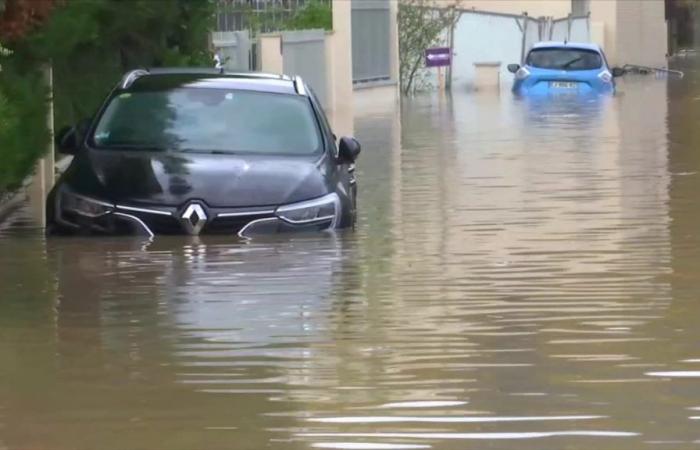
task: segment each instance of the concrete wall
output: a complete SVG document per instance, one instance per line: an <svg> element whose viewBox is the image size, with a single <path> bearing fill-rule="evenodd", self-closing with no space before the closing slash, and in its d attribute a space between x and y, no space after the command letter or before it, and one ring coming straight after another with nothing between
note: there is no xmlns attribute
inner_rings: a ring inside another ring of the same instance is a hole
<svg viewBox="0 0 700 450"><path fill-rule="evenodd" d="M458 7L474 9L485 11L509 14L521 14L526 11L532 17L546 16L561 17L566 16L571 13L572 7L572 0L456 0L455 2L443 0L437 3L455 3Z"/></svg>
<svg viewBox="0 0 700 450"><path fill-rule="evenodd" d="M667 42L668 36L665 18L665 6L662 0L617 0L617 36L616 60L618 64L629 63L654 66L666 64L665 57L668 47Z"/></svg>
<svg viewBox="0 0 700 450"><path fill-rule="evenodd" d="M593 40L605 48L606 53L611 64L620 65L627 63L646 65L665 65L666 61L667 41L668 37L663 0L594 0L590 4Z"/></svg>
<svg viewBox="0 0 700 450"><path fill-rule="evenodd" d="M489 63L500 63L500 79L504 82L504 86L511 84L512 76L507 70L508 64L521 62L523 35L514 18L493 15L471 14L463 14L456 25L454 31L454 53L452 65L452 83L451 88L456 91L463 90L479 89L476 64ZM436 72L432 68L431 76Z"/></svg>

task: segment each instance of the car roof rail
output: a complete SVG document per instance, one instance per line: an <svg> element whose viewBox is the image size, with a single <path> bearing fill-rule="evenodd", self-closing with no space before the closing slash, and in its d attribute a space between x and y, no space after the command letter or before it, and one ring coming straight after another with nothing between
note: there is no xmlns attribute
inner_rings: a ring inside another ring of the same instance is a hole
<svg viewBox="0 0 700 450"><path fill-rule="evenodd" d="M136 69L127 73L123 78L120 84L120 88L125 89L129 88L133 83L135 81L139 78L145 75L149 75L149 71L145 69Z"/></svg>
<svg viewBox="0 0 700 450"><path fill-rule="evenodd" d="M297 94L305 96L307 95L307 91L303 81L301 77L296 75L293 79L294 86L297 93Z"/></svg>

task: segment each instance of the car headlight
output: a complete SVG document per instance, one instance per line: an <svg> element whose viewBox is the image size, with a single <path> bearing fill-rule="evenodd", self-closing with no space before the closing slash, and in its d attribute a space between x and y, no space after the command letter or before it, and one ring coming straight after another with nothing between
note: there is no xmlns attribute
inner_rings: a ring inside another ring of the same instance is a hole
<svg viewBox="0 0 700 450"><path fill-rule="evenodd" d="M70 211L83 216L94 218L102 216L112 212L114 208L110 203L105 202L88 197L65 190L63 189L60 200L62 210Z"/></svg>
<svg viewBox="0 0 700 450"><path fill-rule="evenodd" d="M337 222L340 211L340 199L336 193L332 193L320 198L279 207L276 211L276 215L281 219L289 223L297 225L317 223L332 220L331 227L334 227Z"/></svg>

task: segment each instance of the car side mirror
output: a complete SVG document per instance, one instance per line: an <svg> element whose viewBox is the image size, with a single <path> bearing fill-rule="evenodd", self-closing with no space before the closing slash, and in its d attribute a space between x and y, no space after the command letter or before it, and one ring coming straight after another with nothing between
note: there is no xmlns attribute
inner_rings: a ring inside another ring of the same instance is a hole
<svg viewBox="0 0 700 450"><path fill-rule="evenodd" d="M512 73L515 73L522 67L518 64L510 64L507 66L507 70Z"/></svg>
<svg viewBox="0 0 700 450"><path fill-rule="evenodd" d="M63 128L57 133L55 137L55 141L57 148L61 153L66 154L73 155L77 153L78 147L78 138L77 134L76 127L67 126Z"/></svg>
<svg viewBox="0 0 700 450"><path fill-rule="evenodd" d="M348 163L354 163L359 155L361 151L361 146L359 142L354 138L350 137L341 137L339 143L339 157L340 161Z"/></svg>
<svg viewBox="0 0 700 450"><path fill-rule="evenodd" d="M613 77L617 78L622 76L625 75L626 71L625 69L618 67L616 67L611 70Z"/></svg>

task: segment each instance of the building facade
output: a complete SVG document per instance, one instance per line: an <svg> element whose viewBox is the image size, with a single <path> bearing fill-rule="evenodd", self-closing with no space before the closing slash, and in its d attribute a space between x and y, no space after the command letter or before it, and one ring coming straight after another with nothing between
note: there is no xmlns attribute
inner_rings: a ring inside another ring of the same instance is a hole
<svg viewBox="0 0 700 450"><path fill-rule="evenodd" d="M514 15L526 13L531 17L539 17L543 16L561 18L569 15L580 16L590 14L591 40L603 46L612 64L622 65L628 63L632 64L661 66L665 65L668 48L668 29L664 0L458 0L444 2L444 4L455 4L460 8Z"/></svg>

